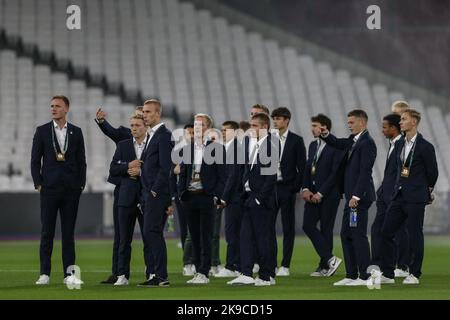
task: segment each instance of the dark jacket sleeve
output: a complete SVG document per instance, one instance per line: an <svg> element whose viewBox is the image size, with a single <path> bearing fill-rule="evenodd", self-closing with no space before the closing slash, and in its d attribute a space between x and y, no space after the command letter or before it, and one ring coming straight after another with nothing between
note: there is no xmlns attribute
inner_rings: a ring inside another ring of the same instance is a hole
<svg viewBox="0 0 450 320"><path fill-rule="evenodd" d="M330 132L329 134L325 139L321 136L319 137L323 140L332 147L333 147L340 150L345 150L350 149L353 144L353 139L351 138L338 138L332 134Z"/></svg>
<svg viewBox="0 0 450 320"><path fill-rule="evenodd" d="M86 185L86 172L87 168L85 150L85 146L83 134L81 129L79 129L80 135L80 144L77 155L77 163L79 164L80 168L80 178L81 186L83 190Z"/></svg>
<svg viewBox="0 0 450 320"><path fill-rule="evenodd" d="M297 193L301 190L302 185L303 181L303 177L305 173L306 159L306 150L303 138L301 136L298 143L298 144L296 148L296 154L297 164L296 162L297 176L295 182L295 188L294 192Z"/></svg>
<svg viewBox="0 0 450 320"><path fill-rule="evenodd" d="M171 198L176 198L178 193L177 186L177 175L175 175L174 170L176 166L175 164L172 164L170 171L169 180L169 189Z"/></svg>
<svg viewBox="0 0 450 320"><path fill-rule="evenodd" d="M221 144L217 144L222 150L222 163L217 163L215 164L217 172L218 177L214 190L214 194L217 198L221 198L224 192L224 188L226 183L227 177L227 170L225 157L226 157L225 147Z"/></svg>
<svg viewBox="0 0 450 320"><path fill-rule="evenodd" d="M304 172L303 177L302 188L300 189L311 189L311 178L312 154L312 143L311 143L308 149L308 159L305 164Z"/></svg>
<svg viewBox="0 0 450 320"><path fill-rule="evenodd" d="M229 203L230 199L231 192L233 187L236 185L237 181L236 181L239 177L239 165L237 164L225 164L226 170L225 183L224 190L222 194L221 199L227 203Z"/></svg>
<svg viewBox="0 0 450 320"><path fill-rule="evenodd" d="M183 194L186 189L187 177L187 166L185 163L181 163L180 166L180 171L179 178L177 186L177 196L180 198Z"/></svg>
<svg viewBox="0 0 450 320"><path fill-rule="evenodd" d="M128 176L128 163L121 160L125 157L122 156L122 149L120 144L118 144L114 155L110 165L110 175L115 177Z"/></svg>
<svg viewBox="0 0 450 320"><path fill-rule="evenodd" d="M43 156L44 150L44 143L43 143L39 128L37 128L34 136L33 141L31 155L31 172L35 188L42 185L43 180L41 172L41 161Z"/></svg>
<svg viewBox="0 0 450 320"><path fill-rule="evenodd" d="M437 181L438 175L438 167L436 158L435 149L432 144L427 144L426 153L425 151L425 156L423 156L425 166L427 181L428 179L428 187L433 189Z"/></svg>
<svg viewBox="0 0 450 320"><path fill-rule="evenodd" d="M360 171L359 176L354 189L353 196L360 198L364 196L367 190L370 185L370 181L372 176L372 172L376 157L377 153L377 149L375 144L373 140L366 140L361 146L361 152Z"/></svg>
<svg viewBox="0 0 450 320"><path fill-rule="evenodd" d="M158 151L160 169L153 185L151 188L155 193L159 194L163 192L163 187L168 187L168 183L169 175L172 164L171 155L172 149L174 145L173 141L172 141L170 132L166 132L161 138L159 142L159 153Z"/></svg>
<svg viewBox="0 0 450 320"><path fill-rule="evenodd" d="M277 174L275 171L274 174L268 175L264 175L265 179L264 178L264 183L259 193L256 197L259 201L265 201L265 199L269 199L269 198L273 197L274 192L276 187L277 179ZM274 142L270 139L269 143L273 145ZM274 147L270 148L273 150L278 150ZM264 166L267 167L269 166Z"/></svg>
<svg viewBox="0 0 450 320"><path fill-rule="evenodd" d="M101 123L97 121L96 122L103 133L117 144L118 143L123 140L124 140L128 139L132 137L130 128L124 128L126 127L120 126L119 128L115 128L111 126L108 121L105 120Z"/></svg>
<svg viewBox="0 0 450 320"><path fill-rule="evenodd" d="M334 184L335 186L337 182L337 176L339 168L344 156L344 152L340 150L335 149L333 153L333 160L332 169L331 173L318 191L319 192L325 197L327 197L332 189Z"/></svg>

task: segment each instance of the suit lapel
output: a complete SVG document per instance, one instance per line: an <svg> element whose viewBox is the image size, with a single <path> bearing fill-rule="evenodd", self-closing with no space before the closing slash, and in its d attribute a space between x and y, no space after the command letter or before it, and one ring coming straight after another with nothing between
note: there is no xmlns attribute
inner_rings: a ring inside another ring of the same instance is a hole
<svg viewBox="0 0 450 320"><path fill-rule="evenodd" d="M73 140L73 126L69 123L68 122L67 131L67 136L68 134L67 143L68 143L67 147L67 151L68 151L70 147L71 148L74 138Z"/></svg>
<svg viewBox="0 0 450 320"><path fill-rule="evenodd" d="M281 159L280 164L282 163L285 158L285 157L287 150L291 150L291 148L290 146L293 142L293 137L289 132L287 137L283 151L283 153L281 155ZM281 138L280 140L280 150L281 148Z"/></svg>
<svg viewBox="0 0 450 320"><path fill-rule="evenodd" d="M361 144L364 139L366 139L366 138L369 133L367 130L366 132L362 134L356 142L353 148L350 149L350 153L348 157L348 161L350 160L355 152L356 151L357 151Z"/></svg>
<svg viewBox="0 0 450 320"><path fill-rule="evenodd" d="M324 149L323 147L321 154L320 152L319 156L317 160L317 163L319 163L322 158L329 150L329 147L326 143L324 147ZM316 154L316 153L318 149L318 145L316 143L315 150L314 154Z"/></svg>
<svg viewBox="0 0 450 320"><path fill-rule="evenodd" d="M398 144L394 150L396 157L397 167L401 168L402 166L401 154L403 147L404 149L405 142L405 138L404 136L399 140Z"/></svg>
<svg viewBox="0 0 450 320"><path fill-rule="evenodd" d="M131 152L129 153L134 155L134 159L137 159L137 156L136 151L134 147L134 144L133 137L128 145L130 149L129 151Z"/></svg>

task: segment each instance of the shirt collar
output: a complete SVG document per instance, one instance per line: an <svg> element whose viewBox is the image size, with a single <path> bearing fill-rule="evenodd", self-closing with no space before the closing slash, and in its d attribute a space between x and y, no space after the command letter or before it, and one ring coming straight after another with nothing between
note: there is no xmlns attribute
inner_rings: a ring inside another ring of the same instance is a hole
<svg viewBox="0 0 450 320"><path fill-rule="evenodd" d="M390 140L390 142L392 145L396 143L397 141L401 139L402 135L400 133L398 136L393 139Z"/></svg>
<svg viewBox="0 0 450 320"><path fill-rule="evenodd" d="M289 132L289 130L286 130L283 135L280 136L279 134L281 140L281 137L285 138L283 140L285 141L287 139Z"/></svg>
<svg viewBox="0 0 450 320"><path fill-rule="evenodd" d="M53 125L55 129L59 129L59 127L55 120L53 120ZM68 122L66 121L65 125L64 125L63 129L67 129Z"/></svg>
<svg viewBox="0 0 450 320"><path fill-rule="evenodd" d="M408 140L406 136L405 137L405 143L408 144L413 144L416 140L418 134L416 133L413 138L412 138L410 142L408 142Z"/></svg>
<svg viewBox="0 0 450 320"><path fill-rule="evenodd" d="M234 139L229 140L231 141L226 142L225 146L226 148L227 151L228 149L232 144L234 141Z"/></svg>
<svg viewBox="0 0 450 320"><path fill-rule="evenodd" d="M146 133L146 135L144 139L140 145L138 144L136 139L133 137L133 142L135 145L139 145L140 146L145 145L148 137Z"/></svg>
<svg viewBox="0 0 450 320"><path fill-rule="evenodd" d="M268 136L268 134L265 135L265 136L257 141L257 145L260 146L261 146L264 141Z"/></svg>
<svg viewBox="0 0 450 320"><path fill-rule="evenodd" d="M194 143L194 147L198 147L197 148L201 146L202 147L206 147L206 145L207 145L209 141L213 141L208 139L204 139L203 138L202 143L200 146L197 142L197 141L192 142Z"/></svg>
<svg viewBox="0 0 450 320"><path fill-rule="evenodd" d="M360 138L362 134L366 132L366 130L364 130L362 131L353 138L354 141L357 142L359 138Z"/></svg>
<svg viewBox="0 0 450 320"><path fill-rule="evenodd" d="M164 126L164 123L162 122L158 124L153 127L148 129L149 134L151 132L155 133L163 124Z"/></svg>

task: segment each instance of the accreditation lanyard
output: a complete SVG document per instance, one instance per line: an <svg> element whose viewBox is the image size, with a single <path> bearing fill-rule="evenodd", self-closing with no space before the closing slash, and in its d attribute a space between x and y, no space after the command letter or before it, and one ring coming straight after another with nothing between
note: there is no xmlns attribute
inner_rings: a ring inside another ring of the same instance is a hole
<svg viewBox="0 0 450 320"><path fill-rule="evenodd" d="M64 146L62 151L61 149L61 152L59 152L58 153L58 149L56 144L55 135L56 135L54 126L52 126L52 141L54 150L56 155L62 153L64 156L66 152L68 147L68 138L69 134L67 131L66 134ZM59 144L58 146L60 147Z"/></svg>
<svg viewBox="0 0 450 320"><path fill-rule="evenodd" d="M409 160L409 164L408 164L407 168L411 168L411 167L413 160L415 148L416 147L417 137L416 140L414 142L409 155L408 156ZM406 157L406 138L405 140L405 144L402 151L403 165L404 168L408 159Z"/></svg>
<svg viewBox="0 0 450 320"><path fill-rule="evenodd" d="M312 163L314 167L317 163L320 155L320 149L322 145L322 144L321 140L318 140L316 153L315 154L313 159L313 163Z"/></svg>

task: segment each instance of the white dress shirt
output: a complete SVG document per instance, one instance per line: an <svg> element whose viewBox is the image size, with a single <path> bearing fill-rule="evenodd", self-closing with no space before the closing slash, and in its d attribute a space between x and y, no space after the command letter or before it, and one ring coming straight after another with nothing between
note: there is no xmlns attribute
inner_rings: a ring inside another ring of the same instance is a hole
<svg viewBox="0 0 450 320"><path fill-rule="evenodd" d="M357 142L359 138L360 138L362 134L366 132L366 130L363 130L363 131L356 135L353 139L354 142L353 147ZM358 201L360 201L360 198L356 196L352 196L352 198Z"/></svg>
<svg viewBox="0 0 450 320"><path fill-rule="evenodd" d="M285 130L287 131L282 135L280 136L278 131L278 136L280 140L280 152L279 165L277 169L277 181L282 181L283 179L280 166L283 155L284 149L289 132L289 130Z"/></svg>
<svg viewBox="0 0 450 320"><path fill-rule="evenodd" d="M251 170L256 162L258 153L261 146L268 136L269 135L267 135L260 139L261 140L256 141L256 139L251 139L250 142L249 146L250 146L248 151L249 153L249 158L251 165ZM252 191L251 190L249 185L249 181L247 179L247 182L245 184L245 190L248 192ZM251 149L250 147L253 145L253 146ZM251 158L252 156L253 154L253 158Z"/></svg>
<svg viewBox="0 0 450 320"><path fill-rule="evenodd" d="M67 121L65 124L63 128L61 130L55 120L53 123L55 130L57 140L61 151L65 153L64 148L66 139L67 131Z"/></svg>
<svg viewBox="0 0 450 320"><path fill-rule="evenodd" d="M408 158L409 154L411 151L415 142L417 137L417 132L415 135L409 142L405 136L405 143L404 147L405 151L403 152L402 153L402 159L401 159L404 164ZM403 157L404 154L404 159Z"/></svg>
<svg viewBox="0 0 450 320"><path fill-rule="evenodd" d="M316 162L319 159L322 152L326 145L326 144L327 143L319 138L315 141L317 141L318 147L316 158ZM305 188L301 190L302 191L300 192L309 191L309 188ZM323 196L320 192L317 192L322 198Z"/></svg>
<svg viewBox="0 0 450 320"><path fill-rule="evenodd" d="M197 143L194 143L194 159L192 167L192 177L188 190L199 190L203 189L203 186L201 181L193 181L194 174L196 173L200 173L204 155L204 150L207 142L206 141L201 144L201 145Z"/></svg>
<svg viewBox="0 0 450 320"><path fill-rule="evenodd" d="M137 159L141 159L142 154L145 148L145 147L147 140L147 136L148 138L147 134L146 136L142 142L141 143L141 144L138 143L134 137L133 139L133 143Z"/></svg>
<svg viewBox="0 0 450 320"><path fill-rule="evenodd" d="M149 130L147 131L150 136L149 141L150 142L155 132L163 125L165 124L162 122L156 125L151 128L147 129Z"/></svg>
<svg viewBox="0 0 450 320"><path fill-rule="evenodd" d="M318 148L316 162L320 157L322 152L326 145L326 142L320 139L317 140L318 146Z"/></svg>
<svg viewBox="0 0 450 320"><path fill-rule="evenodd" d="M225 143L225 149L227 153L229 149L232 144L233 144L234 140L235 139L231 139L231 140Z"/></svg>
<svg viewBox="0 0 450 320"><path fill-rule="evenodd" d="M388 158L390 157L395 147L395 143L403 136L400 134L398 136L393 139L390 140L390 148L388 154Z"/></svg>

